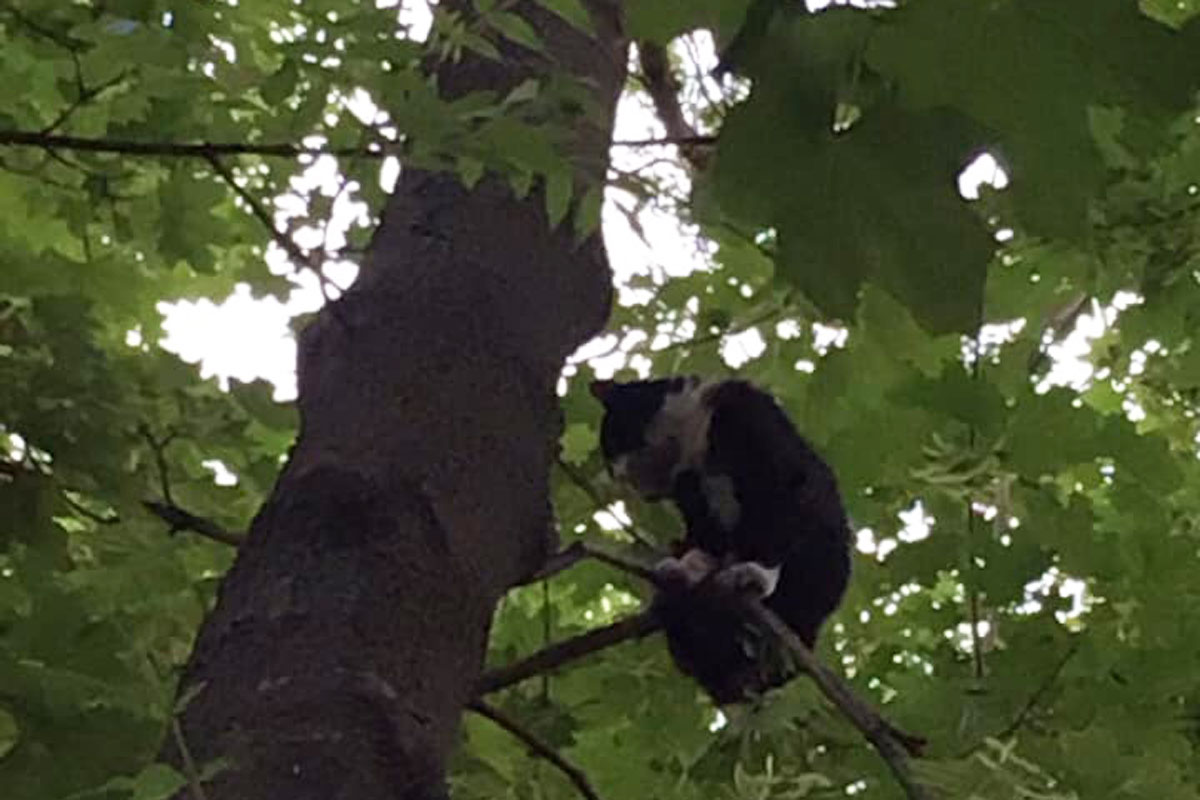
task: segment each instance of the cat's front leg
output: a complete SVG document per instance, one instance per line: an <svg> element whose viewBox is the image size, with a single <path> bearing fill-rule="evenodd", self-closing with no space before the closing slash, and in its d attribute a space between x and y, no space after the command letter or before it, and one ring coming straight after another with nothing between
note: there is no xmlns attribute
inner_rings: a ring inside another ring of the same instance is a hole
<svg viewBox="0 0 1200 800"><path fill-rule="evenodd" d="M698 548L691 548L678 558L670 557L662 559L654 568L655 575L665 584L687 588L694 586L706 578L720 566L718 559L710 554Z"/></svg>
<svg viewBox="0 0 1200 800"><path fill-rule="evenodd" d="M781 567L767 567L757 562L749 561L735 563L723 569L714 576L714 580L723 590L736 594L747 594L759 599L767 598L774 592L780 577Z"/></svg>

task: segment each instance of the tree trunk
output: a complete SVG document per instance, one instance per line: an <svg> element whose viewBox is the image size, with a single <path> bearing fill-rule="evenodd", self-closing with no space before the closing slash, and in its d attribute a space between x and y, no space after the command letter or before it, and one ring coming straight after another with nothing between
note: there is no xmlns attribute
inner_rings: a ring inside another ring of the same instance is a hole
<svg viewBox="0 0 1200 800"><path fill-rule="evenodd" d="M180 688L188 702L165 754L188 771L223 758L227 767L203 786L207 800L440 798L462 708L482 667L491 615L506 587L537 568L555 542L547 481L561 426L554 389L565 357L603 325L611 299L610 274L598 234L577 245L569 222L550 230L539 191L519 201L500 180L486 178L467 191L453 175L404 169L356 286L303 333L299 356L301 431L287 467L258 516L200 634ZM603 166L626 59L615 2L589 3L598 38L590 41L538 7L521 7L557 62L594 87L603 118L578 128L571 146L577 165ZM545 57L510 45L501 64L472 57L438 68L439 87L452 96L482 89L504 91L551 68Z"/></svg>

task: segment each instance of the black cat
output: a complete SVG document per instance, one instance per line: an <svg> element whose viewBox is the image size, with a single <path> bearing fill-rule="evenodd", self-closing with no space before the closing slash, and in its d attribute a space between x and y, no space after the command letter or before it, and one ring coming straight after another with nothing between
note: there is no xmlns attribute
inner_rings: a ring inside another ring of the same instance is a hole
<svg viewBox="0 0 1200 800"><path fill-rule="evenodd" d="M754 592L812 648L822 623L838 606L851 573L848 526L835 478L830 468L801 437L772 396L744 381L678 377L625 383L596 381L591 389L606 409L599 440L613 476L627 481L648 500L672 499L685 519L686 537L675 557L664 559L656 568L661 584L655 605L677 667L697 680L719 704L743 701L790 680L797 671L773 636L746 620L728 595L731 590Z"/></svg>

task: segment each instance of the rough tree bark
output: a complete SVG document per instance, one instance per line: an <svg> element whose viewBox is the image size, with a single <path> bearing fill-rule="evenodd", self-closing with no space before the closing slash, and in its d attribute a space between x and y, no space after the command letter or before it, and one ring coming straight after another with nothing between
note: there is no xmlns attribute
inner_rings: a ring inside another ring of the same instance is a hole
<svg viewBox="0 0 1200 800"><path fill-rule="evenodd" d="M540 565L553 543L548 477L561 426L554 389L565 356L603 325L611 298L610 273L598 235L577 245L568 223L550 230L538 191L518 201L501 181L486 179L468 191L451 175L404 169L356 286L304 332L299 357L301 431L291 458L257 517L199 637L180 688L189 698L164 754L187 769L222 757L229 766L203 786L207 800L444 798L443 775L461 713L481 670L491 616L504 589ZM437 69L440 88L452 96L479 89L506 91L531 76L564 66L594 88L603 118L577 126L571 156L601 176L626 59L615 0L589 2L598 38L590 41L531 3L520 10L546 41L551 59L509 45L504 64L471 57Z"/></svg>

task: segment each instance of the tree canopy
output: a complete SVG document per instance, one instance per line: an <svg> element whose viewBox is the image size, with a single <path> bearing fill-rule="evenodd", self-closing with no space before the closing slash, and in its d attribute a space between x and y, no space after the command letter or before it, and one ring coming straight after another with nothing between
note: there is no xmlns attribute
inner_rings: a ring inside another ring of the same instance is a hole
<svg viewBox="0 0 1200 800"><path fill-rule="evenodd" d="M635 501L607 478L595 444L600 409L586 390L593 376L685 373L746 376L772 391L837 472L858 539L851 590L817 653L897 725L928 740L914 773L939 796L958 798L1194 798L1200 795L1200 464L1200 4L1192 0L912 0L811 10L774 0L624 1L625 32L635 44L620 113L654 117L652 136L614 140L610 165L577 164L570 140L594 99L557 64L504 92L459 92L430 78L430 64L546 50L530 13L551 13L585 34L593 27L585 1L443 3L427 34L412 27L414 8L357 0L230 0L223 2L5 0L0 5L0 527L0 792L5 798L171 797L189 778L155 759L181 708L177 677L250 519L269 493L296 433L296 410L264 381L220 383L161 347L165 302L226 296L244 284L256 296L286 298L301 275L314 275L329 299L343 291L325 273L367 250L396 167L453 171L467 188L499 175L516 194L540 193L548 222L582 237L604 224L615 261L677 224L676 253L650 249L646 264L617 264L619 297L607 333L567 362L559 388L566 422L551 492L562 546L582 541L644 558L666 547L680 529L671 510ZM449 778L454 798L577 797L579 779L600 797L902 797L884 762L808 680L800 679L751 707L719 713L671 665L661 640L617 643L488 696L487 714L467 714ZM493 623L488 663L494 668L638 612L651 597L646 582L599 559L590 559L507 593ZM972 164L997 164L988 181L959 180ZM361 219L332 213L345 197L366 205ZM301 179L317 166L336 176L332 188Z"/></svg>

